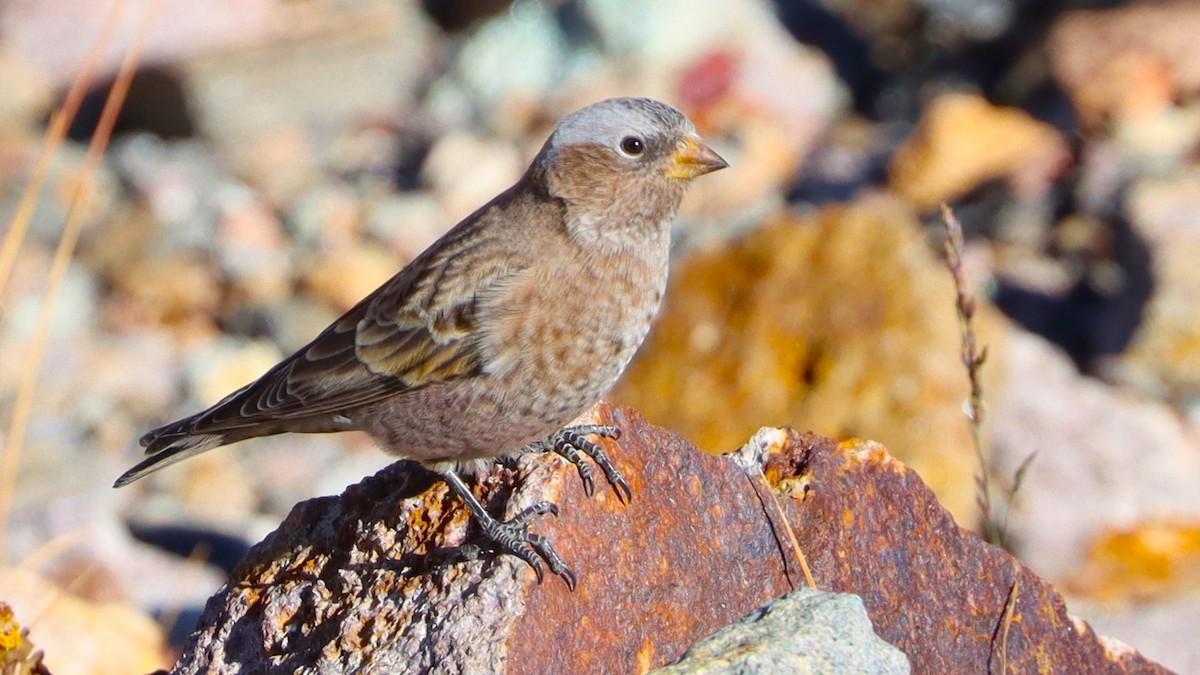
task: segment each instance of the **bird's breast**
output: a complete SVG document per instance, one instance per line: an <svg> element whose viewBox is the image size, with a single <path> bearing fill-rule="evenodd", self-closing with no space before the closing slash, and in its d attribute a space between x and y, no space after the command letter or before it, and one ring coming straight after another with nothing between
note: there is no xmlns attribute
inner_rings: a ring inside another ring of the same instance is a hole
<svg viewBox="0 0 1200 675"><path fill-rule="evenodd" d="M561 256L557 261L533 267L491 303L483 320L487 371L520 389L535 393L554 408L574 409L586 407L604 395L616 381L647 334L662 299L667 279L667 248L665 243L656 242L633 253L600 255L586 252Z"/></svg>

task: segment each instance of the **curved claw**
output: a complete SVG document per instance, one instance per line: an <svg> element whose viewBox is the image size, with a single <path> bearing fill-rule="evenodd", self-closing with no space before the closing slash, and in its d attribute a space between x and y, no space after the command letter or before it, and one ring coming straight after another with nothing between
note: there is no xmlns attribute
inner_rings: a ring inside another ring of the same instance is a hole
<svg viewBox="0 0 1200 675"><path fill-rule="evenodd" d="M555 452L575 466L581 478L585 492L590 497L594 495L595 483L591 467L583 461L582 455L588 456L600 467L621 502L628 505L632 498L631 490L621 474L609 459L600 445L586 437L592 435L616 439L622 434L617 426L589 424L563 428L548 438L531 445L532 449Z"/></svg>
<svg viewBox="0 0 1200 675"><path fill-rule="evenodd" d="M616 474L615 479L610 476L610 481L619 499L623 504L628 505L632 499L632 493L628 484L620 474Z"/></svg>
<svg viewBox="0 0 1200 675"><path fill-rule="evenodd" d="M544 536L536 534L529 534L527 540L530 545L547 563L553 573L562 578L571 591L575 591L577 580L575 575L553 548ZM539 584L541 579L539 576Z"/></svg>
<svg viewBox="0 0 1200 675"><path fill-rule="evenodd" d="M559 510L554 503L547 501L538 502L523 510L510 520L502 522L492 517L459 476L452 469L441 472L451 489L457 494L474 517L485 536L496 544L502 552L511 553L532 567L540 585L544 578L544 569L540 560L544 560L553 572L562 577L573 591L576 581L574 575L544 537L528 532L527 525L537 516L549 513L558 516Z"/></svg>
<svg viewBox="0 0 1200 675"><path fill-rule="evenodd" d="M585 494L589 497L594 496L595 486L595 482L590 467L581 462L577 466Z"/></svg>
<svg viewBox="0 0 1200 675"><path fill-rule="evenodd" d="M542 564L535 559L531 561L526 559L526 561L533 570L536 576L539 586L544 580L544 572Z"/></svg>
<svg viewBox="0 0 1200 675"><path fill-rule="evenodd" d="M534 519L539 516L547 514L558 516L559 510L556 504L547 501L543 501L534 504L518 513L513 518L501 524L519 528L525 528Z"/></svg>
<svg viewBox="0 0 1200 675"><path fill-rule="evenodd" d="M569 590L573 592L576 590L577 583L577 579L574 573L570 569L565 569L558 574L564 581L567 585Z"/></svg>

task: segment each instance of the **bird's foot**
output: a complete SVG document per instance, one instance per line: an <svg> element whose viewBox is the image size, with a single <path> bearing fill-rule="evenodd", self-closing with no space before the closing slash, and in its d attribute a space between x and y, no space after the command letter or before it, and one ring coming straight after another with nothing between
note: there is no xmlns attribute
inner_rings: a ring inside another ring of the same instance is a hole
<svg viewBox="0 0 1200 675"><path fill-rule="evenodd" d="M484 535L495 543L501 551L513 554L529 565L534 571L540 584L544 579L543 559L553 573L561 577L573 592L576 586L576 576L554 549L546 538L528 531L529 524L538 517L545 514L558 515L558 509L552 502L542 501L524 509L507 521L500 521L491 516L458 475L452 471L443 471L442 475L452 489L463 501L477 522Z"/></svg>
<svg viewBox="0 0 1200 675"><path fill-rule="evenodd" d="M526 562L534 571L540 584L544 578L542 559L549 567L551 572L561 577L573 592L576 586L576 576L554 549L545 537L528 531L528 524L537 517L548 513L557 516L558 510L554 504L544 501L526 508L508 521L499 521L493 518L480 519L479 523L484 534L503 550L516 556Z"/></svg>
<svg viewBox="0 0 1200 675"><path fill-rule="evenodd" d="M587 495L592 497L595 487L592 468L583 458L585 454L600 468L620 500L627 504L631 499L631 491L627 483L619 471L605 454L601 445L586 437L592 435L618 440L621 432L617 426L588 424L563 428L546 439L534 443L531 447L536 450L552 452L561 456L576 467Z"/></svg>

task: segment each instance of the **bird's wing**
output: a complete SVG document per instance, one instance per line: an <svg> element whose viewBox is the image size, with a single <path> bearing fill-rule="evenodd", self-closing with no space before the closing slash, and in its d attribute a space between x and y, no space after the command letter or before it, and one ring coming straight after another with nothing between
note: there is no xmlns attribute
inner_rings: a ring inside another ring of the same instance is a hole
<svg viewBox="0 0 1200 675"><path fill-rule="evenodd" d="M202 413L148 433L142 442L152 453L162 437L217 433L269 424L287 430L289 420L314 419L370 404L397 394L433 383L450 381L481 372L483 363L476 321L480 301L515 279L524 267L498 247L506 231L478 226L479 214L458 226L309 343L254 382L234 392Z"/></svg>

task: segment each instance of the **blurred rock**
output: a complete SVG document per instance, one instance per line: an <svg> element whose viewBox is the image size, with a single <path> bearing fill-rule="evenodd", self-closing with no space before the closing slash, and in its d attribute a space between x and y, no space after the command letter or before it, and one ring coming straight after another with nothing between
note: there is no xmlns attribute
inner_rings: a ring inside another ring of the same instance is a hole
<svg viewBox="0 0 1200 675"><path fill-rule="evenodd" d="M853 201L860 192L886 183L888 162L895 147L908 134L905 125L874 125L859 119L850 119L842 122L832 129L809 159L805 161L801 172L787 190L787 202L795 204L821 206L826 204Z"/></svg>
<svg viewBox="0 0 1200 675"><path fill-rule="evenodd" d="M1143 3L1097 10L1080 10L1068 13L1059 20L1048 37L1047 46L1054 74L1071 96L1079 112L1094 123L1107 116L1130 117L1152 115L1200 91L1200 57L1193 47L1193 38L1200 30L1200 6L1189 0L1174 0L1169 2Z"/></svg>
<svg viewBox="0 0 1200 675"><path fill-rule="evenodd" d="M490 139L463 132L450 132L434 144L422 167L422 177L438 199L443 211L455 222L465 217L516 182L524 172L529 158L522 158L512 144L498 139Z"/></svg>
<svg viewBox="0 0 1200 675"><path fill-rule="evenodd" d="M315 156L317 150L314 146L308 130L298 123L278 125L260 132L238 144L232 151L233 157L238 173L273 204L281 206L298 199L301 194L315 186L321 180L320 167Z"/></svg>
<svg viewBox="0 0 1200 675"><path fill-rule="evenodd" d="M1131 527L1111 530L1100 534L1092 541L1087 562L1078 579L1072 580L1069 589L1073 593L1101 601L1116 601L1131 600L1141 603L1183 593L1197 594L1200 589L1200 517L1189 520L1168 516L1152 516Z"/></svg>
<svg viewBox="0 0 1200 675"><path fill-rule="evenodd" d="M303 193L292 206L288 215L287 224L293 243L310 248L342 248L353 244L361 234L362 223L361 208L357 195L350 186L338 183L324 185Z"/></svg>
<svg viewBox="0 0 1200 675"><path fill-rule="evenodd" d="M17 50L57 87L64 87L80 71L105 22L110 6L85 0L64 0L56 3L10 3L0 18L0 30ZM252 44L268 38L279 28L279 3L274 0L219 0L203 10L187 0L165 0L157 18L147 33L143 61L175 60L209 50L241 44ZM102 78L115 72L142 16L142 7L118 17L114 37L99 55L98 77Z"/></svg>
<svg viewBox="0 0 1200 675"><path fill-rule="evenodd" d="M376 118L388 119L413 93L428 64L434 30L415 3L371 2L300 4L296 11L317 10L298 21L307 35L303 41L278 40L254 49L211 54L185 64L184 71L201 126L250 184L261 190L273 205L284 206L321 179L320 160L342 131Z"/></svg>
<svg viewBox="0 0 1200 675"><path fill-rule="evenodd" d="M1188 104L1164 108L1160 110L1118 119L1113 124L1112 141L1123 154L1125 173L1173 173L1180 164L1188 164L1190 157L1200 145L1200 102L1193 102Z"/></svg>
<svg viewBox="0 0 1200 675"><path fill-rule="evenodd" d="M144 203L137 204L123 203L113 214L109 221L81 233L81 239L74 259L85 266L105 283L119 274L134 261L153 254L152 250L161 235L159 223L150 207ZM109 320L106 315L102 320Z"/></svg>
<svg viewBox="0 0 1200 675"><path fill-rule="evenodd" d="M436 198L424 192L409 192L380 198L371 204L367 226L368 230L373 236L386 243L405 260L413 259L454 224L439 206Z"/></svg>
<svg viewBox="0 0 1200 675"><path fill-rule="evenodd" d="M951 93L939 96L928 105L916 134L896 151L889 170L891 187L921 210L925 211L960 197L984 181L1000 178L1033 180L1027 176L1043 177L1042 184L1048 184L1048 177L1056 174L1069 155L1065 144L1055 129L1016 109L993 106L978 95Z"/></svg>
<svg viewBox="0 0 1200 675"><path fill-rule="evenodd" d="M835 594L802 588L772 601L691 648L681 659L668 666L650 671L655 675L750 673L765 675L850 672L886 674L910 673L909 664L903 653L879 639L874 633L860 598L847 594Z"/></svg>
<svg viewBox="0 0 1200 675"><path fill-rule="evenodd" d="M378 246L362 243L347 249L332 251L313 256L299 267L304 275L303 284L308 291L323 300L340 313L346 311L400 270L402 266L401 261L394 255Z"/></svg>
<svg viewBox="0 0 1200 675"><path fill-rule="evenodd" d="M291 293L291 267L287 241L281 224L272 211L246 189L230 188L218 196L221 213L216 229L214 247L218 262L245 302L256 304L271 304L283 301Z"/></svg>
<svg viewBox="0 0 1200 675"><path fill-rule="evenodd" d="M1200 269L1196 264L1200 254L1200 174L1193 170L1169 176L1143 178L1134 183L1129 193L1130 217L1139 233L1147 239L1155 258L1156 293L1150 300L1145 319L1123 361L1123 376L1151 393L1161 393L1176 401L1200 394L1200 290Z"/></svg>
<svg viewBox="0 0 1200 675"><path fill-rule="evenodd" d="M453 32L461 30L482 19L486 18L506 9L512 4L512 0L422 0L421 4L423 8L444 31Z"/></svg>
<svg viewBox="0 0 1200 675"><path fill-rule="evenodd" d="M1015 552L1035 570L1067 592L1076 611L1178 672L1193 672L1200 663L1200 647L1195 638L1200 539L1196 536L1200 515L1200 440L1195 425L1189 426L1173 410L1134 391L1117 390L1077 373L1066 356L1038 338L1017 331L1009 341L1006 385L993 391L989 412L991 417L994 493L1007 493L1018 465L1036 452L1009 507L1008 538Z"/></svg>
<svg viewBox="0 0 1200 675"><path fill-rule="evenodd" d="M980 672L1001 665L1013 670L1166 673L1132 649L1095 635L1085 623L1068 615L1059 594L1016 560L957 527L915 475L872 442L837 443L779 428L760 431L740 461L765 474L765 481L728 458L707 456L669 432L649 425L635 413L602 405L583 418L621 426L621 445L607 444L634 491L635 502L624 506L607 489L586 497L574 468L553 457L526 454L515 469L497 467L478 481L483 500L510 515L539 499L559 502L562 517L541 519L534 525L581 574L578 593L553 578L538 586L531 570L512 556L485 551L463 561L461 545L475 540L465 514L441 482L400 462L334 498L301 503L277 531L250 552L221 593L211 599L177 666L177 673L307 667L333 672L439 669L467 672L575 672L644 670L680 657L691 643L802 583L792 551L778 529L792 524L819 584L833 591L859 594L880 637L904 651L916 672Z"/></svg>
<svg viewBox="0 0 1200 675"><path fill-rule="evenodd" d="M119 177L103 162L97 164L91 172L87 173L86 148L78 144L65 143L50 161L38 207L30 221L29 236L47 243L57 243L73 201L86 176L88 189L82 196L79 205L82 230L87 230L97 226L111 217L122 197ZM25 169L32 172L37 155L30 151ZM4 221L6 225L14 209L5 208ZM22 176L21 189L30 176ZM15 199L10 206L16 207ZM15 194L20 188L14 188Z"/></svg>
<svg viewBox="0 0 1200 675"><path fill-rule="evenodd" d="M5 94L0 101L0 127L6 128L13 127L18 128L32 124L46 114L51 104L51 87L49 82L31 66L27 58L9 45L0 43L0 83L3 83Z"/></svg>
<svg viewBox="0 0 1200 675"><path fill-rule="evenodd" d="M872 46L862 31L855 30L842 13L851 3L847 2L834 5L823 3L818 0L773 0L780 23L801 43L815 47L830 58L839 78L852 93L855 113L871 115L881 85L885 80L882 67L872 55ZM885 11L887 3L875 3L874 13Z"/></svg>
<svg viewBox="0 0 1200 675"><path fill-rule="evenodd" d="M926 33L931 40L937 43L952 45L967 42L984 42L999 36L1009 29L1018 12L1015 0L917 0L916 4L928 12Z"/></svg>
<svg viewBox="0 0 1200 675"><path fill-rule="evenodd" d="M463 46L458 56L457 69L461 82L477 101L481 108L494 111L503 105L544 99L565 73L565 62L568 56L565 38L556 21L552 4L528 0L518 0L502 15L479 25Z"/></svg>
<svg viewBox="0 0 1200 675"><path fill-rule="evenodd" d="M95 326L95 313L99 292L95 278L86 270L76 266L67 268L50 314L50 332L56 340L68 341L91 331ZM26 341L33 335L44 300L43 287L35 293L24 294L4 306L3 323L0 327L0 338L11 344ZM25 254L46 266L33 270L27 269L31 276L38 277L37 282L48 283L48 269L51 259L49 251L35 251L27 250Z"/></svg>
<svg viewBox="0 0 1200 675"><path fill-rule="evenodd" d="M268 326L267 334L279 345L281 353L290 354L309 342L331 323L339 317L341 312L322 299L306 295L299 295L288 302L275 306L264 308L264 320Z"/></svg>
<svg viewBox="0 0 1200 675"><path fill-rule="evenodd" d="M1200 605L1194 592L1187 592L1152 603L1118 603L1090 602L1084 598L1071 598L1071 605L1087 618L1098 633L1106 635L1121 635L1125 642L1136 645L1147 658L1153 658L1178 673L1200 673L1200 647L1196 645L1195 633L1187 627L1200 623Z"/></svg>
<svg viewBox="0 0 1200 675"><path fill-rule="evenodd" d="M846 207L830 207L806 216L785 212L769 217L763 226L733 243L697 250L676 264L662 313L648 339L612 395L613 400L638 406L648 418L672 428L711 453L734 447L760 424L790 421L836 437L872 436L886 440L894 453L915 468L963 524L975 523L974 457L962 406L969 385L959 357L959 337L951 276L932 254L910 209L895 199L871 198ZM994 358L1003 358L1003 344L984 316L977 329Z"/></svg>
<svg viewBox="0 0 1200 675"><path fill-rule="evenodd" d="M210 147L196 140L165 141L150 134L137 134L115 140L109 153L110 161L118 175L126 182L153 216L153 222L164 231L155 235L152 241L156 253L187 252L207 249L214 241L217 212L215 195L223 188L236 183L219 164ZM119 239L130 232L124 219L113 218L115 230L105 240ZM121 242L106 241L107 246L120 246ZM102 239L98 232L94 239Z"/></svg>
<svg viewBox="0 0 1200 675"><path fill-rule="evenodd" d="M211 330L221 299L221 289L214 270L204 261L193 255L176 254L133 261L112 279L113 288L142 323L165 324L183 329L187 332Z"/></svg>
<svg viewBox="0 0 1200 675"><path fill-rule="evenodd" d="M990 297L995 306L1024 328L1048 339L1066 351L1082 373L1111 376L1111 361L1126 349L1144 324L1145 311L1156 290L1155 265L1151 248L1132 223L1123 205L1093 216L1079 211L1056 225L1054 250L1059 260L1058 268L1070 276L1065 288L1049 291L1017 281L1003 273L997 274Z"/></svg>
<svg viewBox="0 0 1200 675"><path fill-rule="evenodd" d="M111 137L147 132L163 139L190 138L196 133L185 92L177 72L170 68L151 65L143 65L135 69L129 82L123 103L112 124ZM116 81L114 77L91 80L83 96L78 110L67 131L67 138L80 143L88 143L95 134Z"/></svg>
<svg viewBox="0 0 1200 675"><path fill-rule="evenodd" d="M145 488L157 491L157 522L164 522L168 516L175 522L194 522L209 526L240 532L253 529L262 497L256 490L256 476L251 475L235 451L205 453L169 470L156 475ZM140 513L153 510L142 507Z"/></svg>
<svg viewBox="0 0 1200 675"><path fill-rule="evenodd" d="M130 606L112 602L100 603L86 601L28 571L10 568L0 572L0 597L11 606L18 617L37 617L28 619L29 637L45 653L44 666L55 675L124 675L151 671L167 663L162 631L151 619Z"/></svg>
<svg viewBox="0 0 1200 675"><path fill-rule="evenodd" d="M99 426L116 418L122 425L130 423L130 417L138 419L159 415L173 403L178 384L176 376L178 365L176 343L168 331L142 328L111 336L80 347L89 378L75 389L76 400L71 403L74 417L84 424ZM128 437L125 442L137 440Z"/></svg>
<svg viewBox="0 0 1200 675"><path fill-rule="evenodd" d="M1165 405L1126 391L1116 390L1078 373L1066 356L1035 336L1014 330L1010 336L1005 371L992 391L990 407L994 481L1007 487L1020 464L1032 453L1036 453L1017 492L1008 527L1015 550L1033 568L1052 581L1073 588L1086 586L1080 576L1096 554L1098 542L1120 531L1136 530L1144 523L1169 519L1194 520L1200 518L1200 493L1188 486L1200 485L1200 451L1195 432ZM1136 592L1136 582L1132 587L1095 589L1107 595Z"/></svg>

